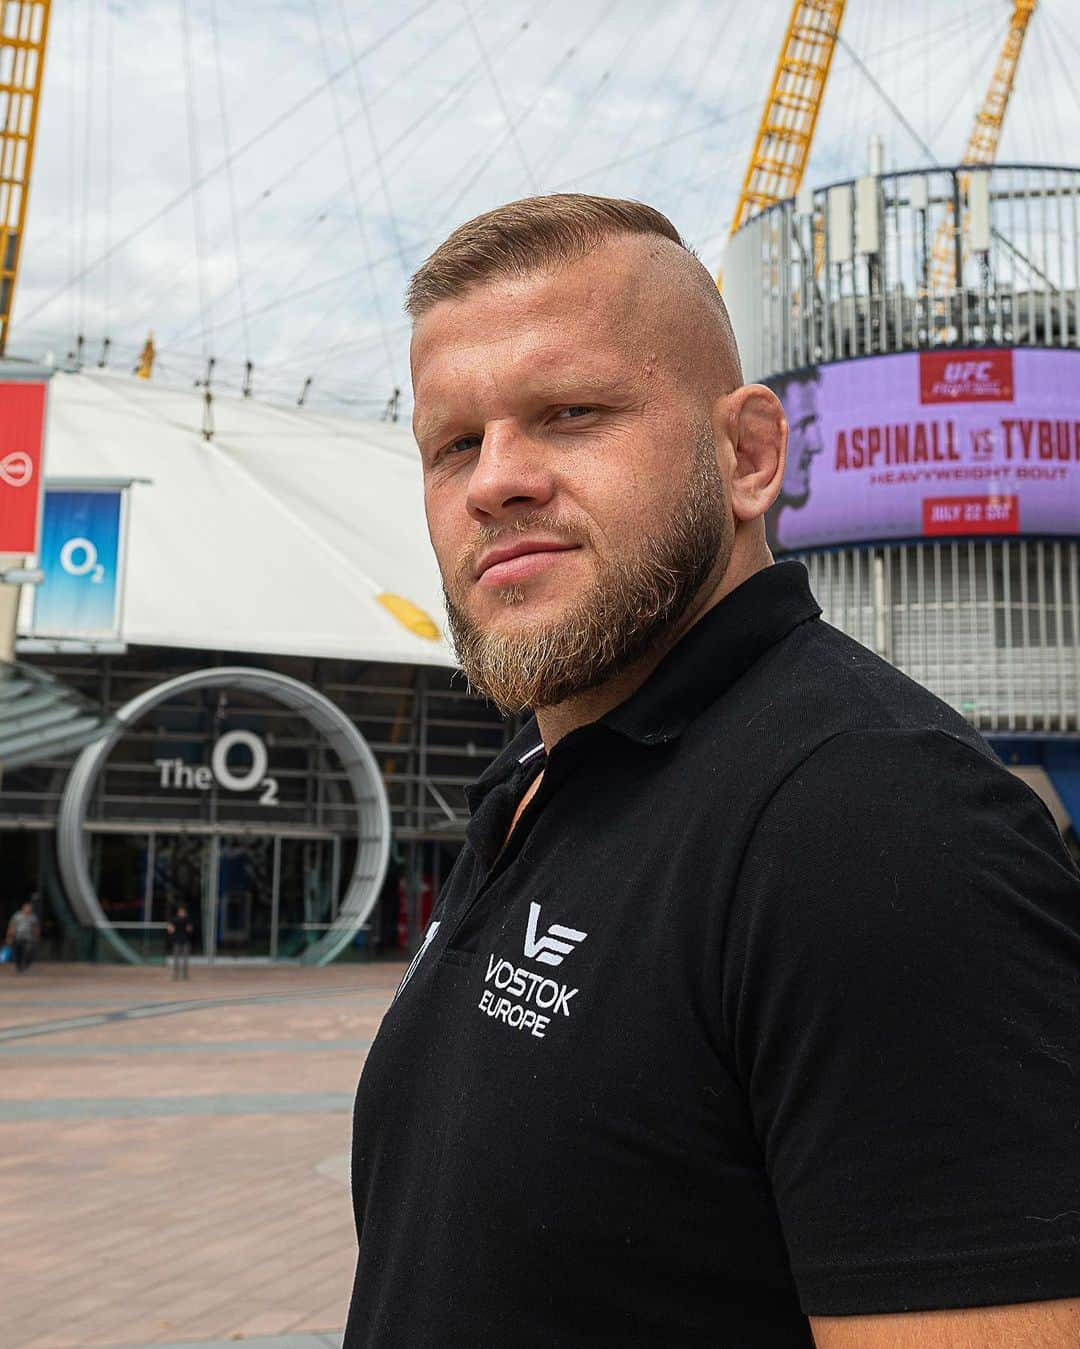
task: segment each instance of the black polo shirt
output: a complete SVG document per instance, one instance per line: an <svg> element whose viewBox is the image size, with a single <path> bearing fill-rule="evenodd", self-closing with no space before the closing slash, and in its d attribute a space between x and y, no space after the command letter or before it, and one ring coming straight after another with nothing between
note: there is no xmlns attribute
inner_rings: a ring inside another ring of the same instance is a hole
<svg viewBox="0 0 1080 1349"><path fill-rule="evenodd" d="M425 943L371 1047L356 1100L353 1182L360 1254L345 1343L348 1349L493 1349L497 1346L602 1346L619 1349L811 1346L807 1314L856 1314L1008 1303L1080 1294L1080 983L1080 879L1043 805L947 706L820 619L802 566L789 561L760 572L707 613L628 702L544 752L531 724L476 785L468 841L445 887ZM503 848L513 809L542 765L544 781Z"/></svg>

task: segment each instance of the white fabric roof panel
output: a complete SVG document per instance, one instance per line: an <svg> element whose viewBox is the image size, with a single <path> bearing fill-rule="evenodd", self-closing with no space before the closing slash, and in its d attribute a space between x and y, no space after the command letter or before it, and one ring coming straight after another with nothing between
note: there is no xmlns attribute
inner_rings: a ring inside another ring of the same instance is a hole
<svg viewBox="0 0 1080 1349"><path fill-rule="evenodd" d="M149 479L130 488L129 542L122 636L128 643L451 666L455 663L445 639L430 640L415 634L377 601L383 592L401 596L424 611L446 633L440 582L424 521L418 456L408 426L360 421L214 394L214 437L208 442L202 436L202 392L162 388L129 376L93 371L54 374L50 384L45 463L46 479Z"/></svg>

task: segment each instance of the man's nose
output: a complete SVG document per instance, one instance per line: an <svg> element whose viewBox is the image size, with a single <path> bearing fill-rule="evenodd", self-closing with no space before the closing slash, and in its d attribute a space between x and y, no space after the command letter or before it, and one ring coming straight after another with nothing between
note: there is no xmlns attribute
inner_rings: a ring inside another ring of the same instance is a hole
<svg viewBox="0 0 1080 1349"><path fill-rule="evenodd" d="M469 483L467 508L471 516L481 523L488 524L543 508L550 502L554 491L552 477L541 448L521 428L504 423L487 426Z"/></svg>

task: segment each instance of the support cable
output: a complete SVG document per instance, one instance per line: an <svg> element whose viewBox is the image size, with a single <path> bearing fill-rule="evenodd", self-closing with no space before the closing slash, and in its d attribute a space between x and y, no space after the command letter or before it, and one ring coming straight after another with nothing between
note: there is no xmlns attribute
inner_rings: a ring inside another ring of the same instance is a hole
<svg viewBox="0 0 1080 1349"><path fill-rule="evenodd" d="M556 191L562 190L573 184L653 154L657 151L703 133L761 108L759 99L750 102L711 118L689 129L666 136L662 139L590 168L569 178L555 183L549 190Z"/></svg>
<svg viewBox="0 0 1080 1349"><path fill-rule="evenodd" d="M111 250L113 218L114 64L115 32L110 5L106 2L105 11L106 36L105 107L105 248L106 258L103 271L103 347L100 365L106 365L111 341L109 334L111 323Z"/></svg>
<svg viewBox="0 0 1080 1349"><path fill-rule="evenodd" d="M86 264L89 242L90 189L91 174L90 169L93 126L93 84L90 73L94 70L94 49L96 25L96 0L88 0L87 7L85 57L84 126L82 180L82 202L79 257L80 276L78 306L77 349L82 347L86 331Z"/></svg>
<svg viewBox="0 0 1080 1349"><path fill-rule="evenodd" d="M692 9L688 20L677 36L675 42L664 63L657 72L653 81L645 95L637 101L637 110L635 115L626 126L615 148L615 159L619 158L634 139L645 111L657 96L669 76L672 65L678 59L684 59L689 42L690 35L700 15L702 6L699 0Z"/></svg>
<svg viewBox="0 0 1080 1349"><path fill-rule="evenodd" d="M352 267L316 282L300 290L294 290L289 286L278 286L279 293L276 298L250 311L250 318L258 317L333 286L339 286L353 278L367 269L365 264L358 267ZM667 138L662 143L652 143L624 157L621 163L650 154L661 144L668 144L711 128L759 107L759 101L747 105L676 136ZM433 233L420 242L416 251L422 251L437 241L437 235ZM395 253L387 253L375 258L371 265L375 267L393 260ZM238 322L238 316L234 315L222 321L221 328ZM182 341L192 334L189 329L177 334L175 341ZM562 185L556 184L548 190L559 190ZM580 181L580 175L567 182ZM614 167L613 163L603 167Z"/></svg>
<svg viewBox="0 0 1080 1349"><path fill-rule="evenodd" d="M712 159L715 154L715 147L711 141L703 140L699 142L690 175L685 181L693 183L692 191L698 194L706 193L709 183L713 182L713 189L705 199L709 206L701 213L705 220L715 219L719 203L723 202L723 194L728 188L733 167L738 173L738 166L733 164L736 141L732 136L723 168L712 177L702 173L702 160L707 153ZM744 25L742 39L729 68L736 72L741 72L747 59L747 50L754 38L750 25ZM756 103L753 108L760 109L760 104ZM676 189L684 184L675 184ZM665 186L670 190L671 184Z"/></svg>
<svg viewBox="0 0 1080 1349"><path fill-rule="evenodd" d="M239 211L242 220L255 211L283 185L294 181L299 171L312 165L316 157L333 144L329 137L313 150L309 149L284 169L281 175ZM278 239L265 246L247 270L249 275L275 253L308 234L323 220L340 193L336 191L323 205L304 217L283 240ZM442 104L465 82L460 78L452 87L431 104L383 150L384 158L401 145L427 120L437 112ZM445 31L419 58L396 73L394 78L396 83L405 81L435 52L441 52L445 44L467 25L463 17L450 29ZM172 264L165 264L154 277L166 272L173 276L174 283L166 292L166 296L183 282L183 276L177 279ZM215 301L220 302L230 297L236 288L235 280L224 285L215 295ZM276 291L282 288L282 280L276 272L271 286ZM347 128L358 118L356 114L345 119L344 124ZM377 103L384 89L370 99L372 107ZM225 321L229 324L239 321L237 315ZM186 329L179 340L188 335Z"/></svg>
<svg viewBox="0 0 1080 1349"><path fill-rule="evenodd" d="M244 280L233 167L233 160L217 13L217 0L210 0L209 11L215 61L218 96L225 153L227 184L230 207L236 281L241 311L244 357L250 365L251 349ZM245 381L245 388L250 389L250 370Z"/></svg>
<svg viewBox="0 0 1080 1349"><path fill-rule="evenodd" d="M351 28L343 0L338 0L338 12L345 38L346 50L352 62L357 93L360 100L369 140L394 243L403 277L407 278L410 271L400 233L397 217L390 194L389 182L371 113L371 108L359 67L354 58L354 48Z"/></svg>
<svg viewBox="0 0 1080 1349"><path fill-rule="evenodd" d="M856 66L917 145L932 166L937 164L937 158L934 152L873 74L863 60L838 31L834 35L839 46L845 50Z"/></svg>
<svg viewBox="0 0 1080 1349"><path fill-rule="evenodd" d="M1049 35L1044 26L1037 22L1033 26L1035 30L1036 48L1046 73L1046 80L1033 82L1041 90L1050 88L1050 62L1048 52L1050 44ZM1053 139L1043 142L1046 147L1052 144L1061 146L1065 144L1057 101L1051 97L1044 100L1048 105L1047 117L1053 132ZM1043 103L1044 99L1034 98L1025 101L1037 105Z"/></svg>
<svg viewBox="0 0 1080 1349"><path fill-rule="evenodd" d="M1057 42L1050 41L1049 46L1056 56L1063 80L1077 106L1080 111L1080 89L1067 63ZM1064 26L1059 26L1055 17L1053 24L1059 35L1071 44L1072 40ZM1051 10L1047 7L1042 10L1043 23L1050 19ZM1078 57L1080 57L1080 46L1074 46Z"/></svg>
<svg viewBox="0 0 1080 1349"><path fill-rule="evenodd" d="M1000 43L1000 14L996 12L983 21L988 33L988 38L979 52L976 65L979 70L984 70ZM957 115L957 105L951 104L947 109L931 135L928 137L930 144L938 143L947 125Z"/></svg>
<svg viewBox="0 0 1080 1349"><path fill-rule="evenodd" d="M651 31L655 22L655 16L649 8L645 6L641 22L629 33L621 46L585 93L577 96L568 119L568 126L583 126L586 114L602 91L609 87L612 68L618 70L646 31ZM545 182L555 160L565 152L565 128L560 128L554 138L552 148L536 171L541 182Z"/></svg>
<svg viewBox="0 0 1080 1349"><path fill-rule="evenodd" d="M76 285L77 272L76 253L76 198L77 79L80 63L77 57L75 22L76 5L72 0L68 9L67 37L69 69L74 73L69 88L68 111L68 249L68 276L66 284L59 293L67 292L68 325L67 342L73 344L77 328L76 304L77 300ZM26 318L32 317L36 311L32 310Z"/></svg>
<svg viewBox="0 0 1080 1349"><path fill-rule="evenodd" d="M728 16L714 14L714 29L711 39L701 45L701 55L692 77L686 81L677 104L677 110L670 127L673 132L680 130L692 98L701 97L701 82L703 73L708 71L711 82L716 76L715 59L719 45L729 34ZM655 172L659 151L654 151L653 155L644 167L646 181ZM748 42L750 35L750 25L743 25L743 47ZM731 67L736 71L741 68L741 53Z"/></svg>
<svg viewBox="0 0 1080 1349"><path fill-rule="evenodd" d="M478 60L408 126L382 151L385 157L410 139L423 123L442 109L443 117L468 90L469 81L481 68L482 62ZM310 259L306 261L285 284L279 276L274 279L273 292L278 297L250 313L254 316L279 308L284 304L338 281L358 277L365 270L364 266L350 268L334 277L330 282L318 282L295 294L293 288L296 282L310 270ZM552 0L543 0L539 10L518 25L493 54L497 57L502 56L522 34L530 29L538 13L546 9ZM313 328L319 328L349 298L344 291L328 310L323 311ZM321 251L324 256L349 226L345 226L324 243ZM371 266L377 267L394 259L394 252L375 258ZM432 241L434 236L428 236L412 249L414 253L422 252ZM408 153L397 162L396 168L399 173L410 157ZM220 326L230 326L238 320L234 314ZM336 199L336 193L322 208L326 212ZM183 330L176 340L186 340L190 330Z"/></svg>
<svg viewBox="0 0 1080 1349"><path fill-rule="evenodd" d="M560 72L592 37L617 4L619 0L609 0L609 4L589 26L583 36L566 50L554 64L532 98L515 120L508 124L501 138L493 144L482 146L469 162L481 161L470 173L468 167L458 172L467 172L468 176L443 211L430 236L439 236L453 218L459 205L492 165L496 155L508 139L515 138L517 130L529 117L555 82ZM436 193L436 199L441 199L443 193ZM534 191L538 190L534 178Z"/></svg>
<svg viewBox="0 0 1080 1349"><path fill-rule="evenodd" d="M495 94L526 176L530 188L533 194L538 192L538 183L516 129L496 74L469 6L468 0L462 0L462 6L468 18L469 26L486 71L488 79Z"/></svg>
<svg viewBox="0 0 1080 1349"><path fill-rule="evenodd" d="M120 239L109 251L110 257L140 236L177 207L185 202L192 193L223 172L227 165L222 161L174 196ZM265 139L323 93L327 83L323 81L279 114L238 148L233 157L235 161ZM361 61L384 45L421 15L435 5L440 0L422 0L422 3L358 53L356 60ZM22 318L24 325L66 293L82 276L75 275L40 302ZM332 74L330 82L335 83L349 72L352 63L347 63ZM87 275L103 264L104 258L102 254L86 267ZM77 65L72 42L72 63Z"/></svg>
<svg viewBox="0 0 1080 1349"><path fill-rule="evenodd" d="M205 275L205 250L200 189L201 178L199 167L197 114L195 104L188 0L180 0L182 27L182 39L187 115L189 159L192 188L191 196L193 213L199 307L202 332L203 355L210 356L212 343L212 318L207 307Z"/></svg>
<svg viewBox="0 0 1080 1349"><path fill-rule="evenodd" d="M261 250L253 265L248 267L248 275L253 271L258 272L260 266L273 255L294 243L294 241L310 234L314 227L322 223L338 196L337 192L319 208L308 214L282 239L274 240ZM315 151L305 151L301 157L292 163L269 188L264 188L254 200L240 210L241 219L261 205L285 183L293 181L299 170L311 165L318 154L333 144L332 139L326 137ZM428 119L436 113L448 94L442 94L435 103L431 104L382 151L385 156L402 144ZM265 289L271 289L276 294L283 290L288 290L295 280L305 274L310 261L306 259L304 264L295 272L290 282L283 282L276 270L270 285L261 287L256 282L256 294ZM395 81L406 80L414 70L429 58L430 51L426 51L417 60L396 73ZM213 297L218 302L228 299L237 288L234 281L221 287ZM456 26L442 34L435 50L441 50L441 43L455 35L465 26L465 20L461 19ZM239 321L239 314L233 314L228 319L218 323L218 331L224 326L230 326ZM190 328L184 328L178 333L174 340L184 341L190 334ZM174 289L184 281L182 274L167 291L166 295L172 294ZM464 85L471 71L467 71L464 77L453 86L451 92L459 85ZM346 128L356 120L356 116L346 118L344 122ZM370 101L373 105L378 101L379 93ZM324 247L321 252L328 252L330 247ZM167 271L170 267L162 267L159 271ZM251 294L248 294L248 302L251 302ZM330 243L337 240L337 234ZM389 259L379 259L380 263ZM475 69L479 69L478 61ZM166 339L171 344L172 339Z"/></svg>
<svg viewBox="0 0 1080 1349"><path fill-rule="evenodd" d="M328 80L328 92L346 171L364 263L370 278L373 306L382 334L391 371L395 368L394 356L371 257L365 222L348 142L344 129L336 89ZM325 67L329 77L329 55L326 44L320 9L320 0L310 0L315 21L319 45Z"/></svg>
<svg viewBox="0 0 1080 1349"><path fill-rule="evenodd" d="M895 41L888 42L869 53L866 60L877 60L892 56L917 42L935 40L938 46L944 45L947 34L962 27L963 19L954 15L935 27L919 33L914 37L899 38ZM757 102L740 107L727 114L672 137L668 143L702 132L714 126L744 114L760 106ZM853 65L845 53L838 57L831 81L835 85L837 76L849 72ZM996 24L998 17L996 0L990 0L983 6L985 24ZM727 180L728 169L726 163L702 179L703 184ZM721 237L721 230L698 238L699 245ZM995 25L989 46L995 46L1001 37ZM920 60L925 59L925 50L913 52L910 59ZM635 151L624 158L624 162L651 151ZM942 129L943 123L928 140L935 143ZM710 210L704 213L707 219L714 219L718 211ZM679 179L673 185L676 189L681 188L688 179ZM606 166L597 166L595 172L603 172ZM946 119L954 114L951 109ZM988 12L992 6L994 11L992 15ZM840 63L847 60L846 66ZM936 155L933 162L938 162Z"/></svg>

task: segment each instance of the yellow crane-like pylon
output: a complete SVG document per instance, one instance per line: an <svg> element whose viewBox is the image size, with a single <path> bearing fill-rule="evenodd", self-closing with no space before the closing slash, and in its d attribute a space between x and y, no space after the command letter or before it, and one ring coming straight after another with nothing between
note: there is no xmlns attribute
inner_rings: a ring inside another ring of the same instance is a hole
<svg viewBox="0 0 1080 1349"><path fill-rule="evenodd" d="M49 26L51 0L0 0L0 357L4 354L8 337L25 226L36 135L45 51Z"/></svg>
<svg viewBox="0 0 1080 1349"><path fill-rule="evenodd" d="M750 217L796 193L803 177L847 0L795 0L731 225L732 236Z"/></svg>
<svg viewBox="0 0 1080 1349"><path fill-rule="evenodd" d="M964 164L981 165L992 164L995 159L1026 33L1038 0L1014 0L1013 13L988 89L978 113L962 160ZM950 202L936 234L931 259L932 290L939 295L954 288L956 284L956 225L954 209ZM966 195L970 176L962 175L960 182L961 197Z"/></svg>

